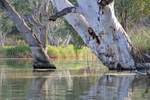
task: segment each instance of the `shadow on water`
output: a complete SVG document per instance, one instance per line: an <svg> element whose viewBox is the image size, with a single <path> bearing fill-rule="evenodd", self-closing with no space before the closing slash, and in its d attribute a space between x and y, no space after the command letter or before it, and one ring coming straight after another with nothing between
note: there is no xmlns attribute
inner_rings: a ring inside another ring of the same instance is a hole
<svg viewBox="0 0 150 100"><path fill-rule="evenodd" d="M3 64L0 65L0 100L150 100L150 91L149 93L150 85L150 81L148 77L139 76L134 73L130 72L121 72L109 71L100 65L100 66L94 65L98 62L94 61L94 62L89 62L88 68L87 66L83 67L83 62L81 61L75 61L69 62L67 60L67 63L63 62L63 63L59 62L55 63L58 65L62 65L56 70L33 70L33 72L31 67L26 67L21 64L22 68L10 66ZM73 68L69 67L73 66Z"/></svg>

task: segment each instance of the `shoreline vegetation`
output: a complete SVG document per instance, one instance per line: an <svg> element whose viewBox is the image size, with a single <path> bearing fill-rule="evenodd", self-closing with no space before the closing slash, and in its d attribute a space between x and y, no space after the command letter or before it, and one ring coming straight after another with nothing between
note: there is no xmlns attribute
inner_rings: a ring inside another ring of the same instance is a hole
<svg viewBox="0 0 150 100"><path fill-rule="evenodd" d="M57 46L50 46L49 44L48 49L48 55L52 58L87 58L88 56L92 57L91 56L94 58L96 58L96 56L92 53L90 49L85 46L79 49L77 49L72 45L68 45L68 46L64 48L59 46L55 47ZM32 56L29 46L26 44L22 45L14 46L5 46L0 48L0 58L32 58Z"/></svg>
<svg viewBox="0 0 150 100"><path fill-rule="evenodd" d="M60 46L50 46L49 44L48 49L48 55L52 58L87 58L88 56L96 58L96 56L92 53L90 49L85 46L84 46L80 48L75 48L75 46L71 45L69 45L66 47L65 48ZM138 48L138 49L142 55L146 54L147 52L149 55L150 51L150 30L140 30L140 31L135 29L133 32L133 30L128 32L132 42L135 47ZM0 58L32 58L32 56L29 46L26 44L25 43L15 46L8 46L0 47Z"/></svg>

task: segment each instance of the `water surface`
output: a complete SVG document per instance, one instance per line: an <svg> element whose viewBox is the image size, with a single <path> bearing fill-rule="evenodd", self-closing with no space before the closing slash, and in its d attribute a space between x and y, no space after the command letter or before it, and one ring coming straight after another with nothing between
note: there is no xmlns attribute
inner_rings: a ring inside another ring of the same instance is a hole
<svg viewBox="0 0 150 100"><path fill-rule="evenodd" d="M93 60L89 61L85 60L55 60L54 62L57 67L57 70L51 71L36 71L32 69L31 64L31 59L0 59L0 100L150 100L149 85L149 80L147 77L143 76L139 76L134 73L130 72L122 72L108 71L107 68L100 64L101 63L97 60Z"/></svg>

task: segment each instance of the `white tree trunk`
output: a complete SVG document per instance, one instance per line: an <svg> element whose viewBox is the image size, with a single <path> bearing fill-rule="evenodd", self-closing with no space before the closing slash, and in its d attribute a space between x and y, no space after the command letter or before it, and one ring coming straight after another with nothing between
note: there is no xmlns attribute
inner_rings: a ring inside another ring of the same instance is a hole
<svg viewBox="0 0 150 100"><path fill-rule="evenodd" d="M134 60L132 54L132 47L131 42L129 38L124 30L116 18L114 12L114 4L113 0L103 0L99 2L96 1L98 0L77 0L79 7L75 7L67 0L51 0L51 1L56 8L60 11L63 9L70 7L71 10L70 10L69 14L64 11L65 12L64 14L60 13L61 15L65 15L65 18L73 27L79 34L82 38L84 42L95 54L103 63L105 65L111 69L135 69ZM56 13L55 15L50 18L50 20L56 20L52 18L55 16L60 17L59 13Z"/></svg>

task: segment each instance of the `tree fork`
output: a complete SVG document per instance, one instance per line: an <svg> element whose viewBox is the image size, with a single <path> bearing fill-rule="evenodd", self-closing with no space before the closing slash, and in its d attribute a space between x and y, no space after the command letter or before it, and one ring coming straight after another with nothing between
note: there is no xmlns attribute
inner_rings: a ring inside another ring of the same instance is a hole
<svg viewBox="0 0 150 100"><path fill-rule="evenodd" d="M56 69L55 65L54 65L44 49L41 43L41 42L33 32L27 25L23 18L18 14L8 2L7 0L0 0L0 7L8 16L13 22L19 30L23 35L26 41L30 47L32 53L33 59L33 68L43 69L47 68L46 69L48 68L49 69Z"/></svg>

